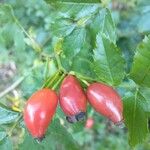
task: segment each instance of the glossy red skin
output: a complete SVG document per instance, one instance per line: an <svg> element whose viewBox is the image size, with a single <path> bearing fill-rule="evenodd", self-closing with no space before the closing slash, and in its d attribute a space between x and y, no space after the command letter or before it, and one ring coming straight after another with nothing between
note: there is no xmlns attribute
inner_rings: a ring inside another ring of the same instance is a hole
<svg viewBox="0 0 150 150"><path fill-rule="evenodd" d="M87 90L87 96L90 103L96 111L103 115L104 116L110 119L112 122L117 123L121 122L123 119L122 112L123 114L123 106L121 98L117 92L111 87L107 85L100 83L94 83L90 85Z"/></svg>
<svg viewBox="0 0 150 150"><path fill-rule="evenodd" d="M90 117L90 119L89 117L86 121L85 128L90 129L93 127L94 123L94 119Z"/></svg>
<svg viewBox="0 0 150 150"><path fill-rule="evenodd" d="M47 89L43 89L36 92L31 96L27 102L24 112L24 121L26 125L26 126L31 134L34 138L41 138L44 136L49 124L51 121L54 114L55 113L58 102L58 98L56 94L53 90Z"/></svg>
<svg viewBox="0 0 150 150"><path fill-rule="evenodd" d="M62 109L67 116L73 116L81 112L86 112L86 106L87 102L85 94L79 82L76 78L76 77L72 75L68 75L63 81L60 88L60 100L59 98L60 105Z"/></svg>

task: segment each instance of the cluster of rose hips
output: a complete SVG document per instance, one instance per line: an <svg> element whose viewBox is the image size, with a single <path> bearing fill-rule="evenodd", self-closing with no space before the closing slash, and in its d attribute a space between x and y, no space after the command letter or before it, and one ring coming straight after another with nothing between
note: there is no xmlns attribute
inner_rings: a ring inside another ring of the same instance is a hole
<svg viewBox="0 0 150 150"><path fill-rule="evenodd" d="M46 88L42 89L36 92L31 96L27 102L24 112L24 121L26 125L26 126L33 137L40 141L42 140L56 110L58 102L58 99L61 108L66 116L67 121L71 123L74 123L78 121L84 120L86 117L86 112L87 100L95 110L99 113L111 120L113 123L118 124L122 122L123 118L122 114L123 110L123 107L121 99L117 92L111 87L102 83L93 83L88 86L86 93L84 91L76 77L72 75L67 75L69 76L66 76L61 85L59 92L59 99L55 91L51 90L52 89Z"/></svg>

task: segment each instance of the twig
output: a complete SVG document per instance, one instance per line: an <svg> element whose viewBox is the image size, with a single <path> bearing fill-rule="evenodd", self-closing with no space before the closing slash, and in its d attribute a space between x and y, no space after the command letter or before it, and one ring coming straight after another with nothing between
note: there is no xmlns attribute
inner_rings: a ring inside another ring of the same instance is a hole
<svg viewBox="0 0 150 150"><path fill-rule="evenodd" d="M0 98L1 98L14 89L25 79L25 76L24 76L20 78L9 87L0 93Z"/></svg>
<svg viewBox="0 0 150 150"><path fill-rule="evenodd" d="M56 62L57 62L58 69L65 73L67 72L63 66L62 67L61 61L59 55L55 53Z"/></svg>

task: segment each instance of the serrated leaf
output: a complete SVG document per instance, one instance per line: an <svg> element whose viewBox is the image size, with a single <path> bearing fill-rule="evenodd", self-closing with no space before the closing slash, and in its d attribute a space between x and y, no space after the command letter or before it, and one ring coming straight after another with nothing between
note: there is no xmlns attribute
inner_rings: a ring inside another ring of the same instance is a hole
<svg viewBox="0 0 150 150"><path fill-rule="evenodd" d="M48 131L46 135L46 137L39 145L27 132L26 134L23 143L19 146L20 148L20 150L24 150L28 149L33 150L50 150L48 149L57 150L55 149L64 150L78 150L79 148L78 144L74 141L70 133L68 133L66 129L62 126L58 120L54 120L51 124Z"/></svg>
<svg viewBox="0 0 150 150"><path fill-rule="evenodd" d="M145 102L142 98L141 100L141 96L139 96L139 91L135 91L137 92L133 93L128 96L124 98L124 113L125 123L128 129L129 133L129 144L133 147L138 144L143 142L145 139L148 133L148 118L145 112L144 113L144 108L142 107L144 102Z"/></svg>
<svg viewBox="0 0 150 150"><path fill-rule="evenodd" d="M69 36L65 37L63 41L62 46L61 61L64 67L68 70L72 69L71 68L72 63L72 59L76 56L77 56L78 52L79 54L81 50L86 38L86 32L85 28L76 28Z"/></svg>
<svg viewBox="0 0 150 150"><path fill-rule="evenodd" d="M91 35L92 33L94 40L95 38L98 33L102 33L103 34L110 40L114 43L116 43L116 38L117 40L116 34L116 30L111 14L109 10L107 9L101 9L103 10L99 10L91 19L90 29L92 30Z"/></svg>
<svg viewBox="0 0 150 150"><path fill-rule="evenodd" d="M48 3L53 3L60 2L64 3L62 2L71 3L99 3L102 1L98 0L44 0Z"/></svg>
<svg viewBox="0 0 150 150"><path fill-rule="evenodd" d="M56 3L52 5L55 10L58 10L55 12L59 15L55 15L55 18L58 19L66 19L71 22L76 24L79 20L87 17L87 18L92 16L96 12L99 7L100 9L100 5L98 4L87 4L89 5L82 3L81 4L75 3ZM55 20L54 22L56 22Z"/></svg>
<svg viewBox="0 0 150 150"><path fill-rule="evenodd" d="M121 38L117 43L117 45L121 50L123 54L123 56L126 61L126 72L129 73L131 69L132 64L135 51L134 53L135 48L136 50L137 44L141 41L141 37L137 34L139 33L132 33L132 36L131 36L127 38ZM131 29L130 29L130 30L134 31Z"/></svg>
<svg viewBox="0 0 150 150"><path fill-rule="evenodd" d="M55 4L54 6L53 4L54 11L55 9L55 14L56 14L53 21L51 25L51 32L56 36L61 36L63 37L70 34L75 28L77 26L82 26L82 24L86 24L86 23L99 7L99 5L95 4L91 4L87 5L83 4L58 4L60 5Z"/></svg>
<svg viewBox="0 0 150 150"><path fill-rule="evenodd" d="M141 100L142 99L143 102L141 103L142 107L144 110L144 111L149 113L150 111L150 88L144 87L142 87L139 89L138 96Z"/></svg>
<svg viewBox="0 0 150 150"><path fill-rule="evenodd" d="M142 42L138 45L136 53L134 57L134 61L132 67L132 69L130 75L133 80L137 83L142 86L145 86L150 87L150 37L146 37L143 41L144 42Z"/></svg>
<svg viewBox="0 0 150 150"><path fill-rule="evenodd" d="M10 123L15 121L15 120L19 115L19 113L15 112L12 111L2 107L0 107L0 124L5 124Z"/></svg>
<svg viewBox="0 0 150 150"><path fill-rule="evenodd" d="M62 37L64 37L68 35L73 31L76 26L76 25L69 20L64 20L66 19L61 20L63 19L57 19L59 20L55 20L57 21L51 25L51 28L53 35L60 37L64 36Z"/></svg>
<svg viewBox="0 0 150 150"><path fill-rule="evenodd" d="M90 39L88 35L88 33L86 29L82 27L79 27L75 29L70 35L65 38L62 44L62 50L61 57L61 61L66 70L71 71L75 71L73 72L79 73L83 76L87 77L96 78L96 76L94 72L93 71L92 64L93 60L92 53L92 48L90 43Z"/></svg>
<svg viewBox="0 0 150 150"><path fill-rule="evenodd" d="M77 55L80 51L82 47L86 37L86 30L83 28L76 28L71 35L70 35L65 38L64 37L63 47L62 47L64 55L67 57L69 57L71 59Z"/></svg>
<svg viewBox="0 0 150 150"><path fill-rule="evenodd" d="M72 63L71 70L81 74L86 77L86 76L89 77L94 78L92 79L96 78L96 76L94 72L93 71L92 65L92 61L88 60L88 59L81 56L80 58L80 56L76 56L73 60Z"/></svg>
<svg viewBox="0 0 150 150"><path fill-rule="evenodd" d="M78 13L76 15L75 20L77 20L82 19L87 17L91 17L95 14L98 9L102 9L101 8L99 4L89 4L87 5L82 5L84 6L80 5L82 6L80 11L78 11Z"/></svg>
<svg viewBox="0 0 150 150"><path fill-rule="evenodd" d="M101 80L112 85L117 85L121 82L124 77L124 60L121 55L121 53L117 47L108 39L104 36L98 33L96 43L96 48L94 49L94 53L93 57L94 57L93 69L100 81Z"/></svg>

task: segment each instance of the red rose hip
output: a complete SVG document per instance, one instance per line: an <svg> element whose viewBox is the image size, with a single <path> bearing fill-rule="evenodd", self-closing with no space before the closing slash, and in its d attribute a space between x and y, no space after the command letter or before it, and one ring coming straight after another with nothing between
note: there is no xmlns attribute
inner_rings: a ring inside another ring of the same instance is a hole
<svg viewBox="0 0 150 150"><path fill-rule="evenodd" d="M90 103L95 110L104 116L108 118L113 122L118 125L122 122L123 118L123 114L122 116L123 110L123 106L121 98L117 92L111 87L107 85L100 83L94 83L90 85L89 86L87 90L87 96Z"/></svg>
<svg viewBox="0 0 150 150"><path fill-rule="evenodd" d="M55 113L58 102L58 98L56 94L53 90L45 88L46 89L42 89L36 92L31 96L27 102L27 103L25 107L24 114L24 121L27 128L33 137L39 141L42 141L43 137L44 138L46 130L47 130L48 126L51 121L54 114Z"/></svg>
<svg viewBox="0 0 150 150"><path fill-rule="evenodd" d="M59 99L60 105L63 111L67 117L66 118L68 122L73 123L82 120L84 120L86 115L85 113L86 111L86 104L87 102L85 94L79 82L76 78L76 77L72 75L68 75L63 81L60 88L60 97Z"/></svg>

